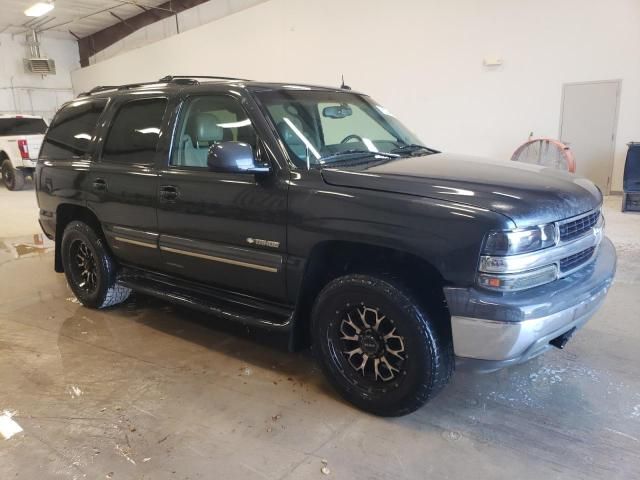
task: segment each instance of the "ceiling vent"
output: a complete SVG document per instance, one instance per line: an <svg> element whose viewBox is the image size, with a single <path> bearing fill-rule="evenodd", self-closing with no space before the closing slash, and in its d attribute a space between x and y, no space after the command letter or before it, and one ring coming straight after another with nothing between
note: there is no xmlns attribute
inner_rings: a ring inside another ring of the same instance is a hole
<svg viewBox="0 0 640 480"><path fill-rule="evenodd" d="M52 75L56 74L55 60L42 58L40 51L40 45L37 33L34 29L27 36L27 43L29 50L30 57L23 60L25 72L42 75Z"/></svg>
<svg viewBox="0 0 640 480"><path fill-rule="evenodd" d="M25 72L44 75L52 74L56 74L55 61L51 59L41 58L30 58L22 60L24 61Z"/></svg>

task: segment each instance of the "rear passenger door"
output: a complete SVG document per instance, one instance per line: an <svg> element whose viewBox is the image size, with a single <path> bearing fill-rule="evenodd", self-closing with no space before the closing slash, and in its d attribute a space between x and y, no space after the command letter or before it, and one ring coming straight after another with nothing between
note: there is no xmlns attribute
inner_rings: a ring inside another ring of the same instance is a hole
<svg viewBox="0 0 640 480"><path fill-rule="evenodd" d="M158 174L154 165L161 133L165 126L165 114L169 99L164 96L132 96L116 99L109 111L102 130L97 162L93 163L91 168L89 205L101 221L108 242L114 253L121 261L138 266L155 268L159 265L158 230L156 211L156 202Z"/></svg>

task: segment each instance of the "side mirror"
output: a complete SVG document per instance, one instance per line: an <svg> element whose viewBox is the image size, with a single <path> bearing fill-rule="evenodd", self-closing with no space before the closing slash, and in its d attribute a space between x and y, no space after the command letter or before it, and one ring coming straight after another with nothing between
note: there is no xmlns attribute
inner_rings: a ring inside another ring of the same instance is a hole
<svg viewBox="0 0 640 480"><path fill-rule="evenodd" d="M269 165L262 163L256 161L256 156L251 145L243 142L230 141L216 143L209 147L207 162L208 168L212 171L226 173L268 173L270 169Z"/></svg>

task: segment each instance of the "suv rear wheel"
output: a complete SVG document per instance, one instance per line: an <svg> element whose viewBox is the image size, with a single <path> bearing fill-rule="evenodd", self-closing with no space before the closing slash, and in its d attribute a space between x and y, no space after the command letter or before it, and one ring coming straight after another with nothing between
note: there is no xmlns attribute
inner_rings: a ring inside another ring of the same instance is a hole
<svg viewBox="0 0 640 480"><path fill-rule="evenodd" d="M14 168L10 160L6 159L2 162L1 171L3 180L8 190L15 191L20 190L24 187L25 179L24 175L22 171Z"/></svg>
<svg viewBox="0 0 640 480"><path fill-rule="evenodd" d="M381 416L399 416L415 411L429 400L448 383L454 364L451 337L415 300L406 289L391 281L364 275L349 275L333 280L323 289L316 300L312 311L313 345L325 374L343 397L362 409Z"/></svg>
<svg viewBox="0 0 640 480"><path fill-rule="evenodd" d="M130 294L131 290L116 283L116 276L117 270L115 262L107 250L103 239L96 234L93 229L83 222L73 221L65 228L61 244L61 253L65 274L69 285L80 302L84 305L91 308L103 308L115 305L126 300Z"/></svg>

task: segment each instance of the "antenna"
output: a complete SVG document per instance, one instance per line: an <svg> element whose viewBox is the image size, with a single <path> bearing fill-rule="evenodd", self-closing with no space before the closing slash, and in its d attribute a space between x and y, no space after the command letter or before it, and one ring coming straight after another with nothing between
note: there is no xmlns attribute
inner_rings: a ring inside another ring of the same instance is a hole
<svg viewBox="0 0 640 480"><path fill-rule="evenodd" d="M342 83L340 87L342 89L347 90L351 90L351 87L345 84L344 81L344 76L343 74L341 75L342 79Z"/></svg>

